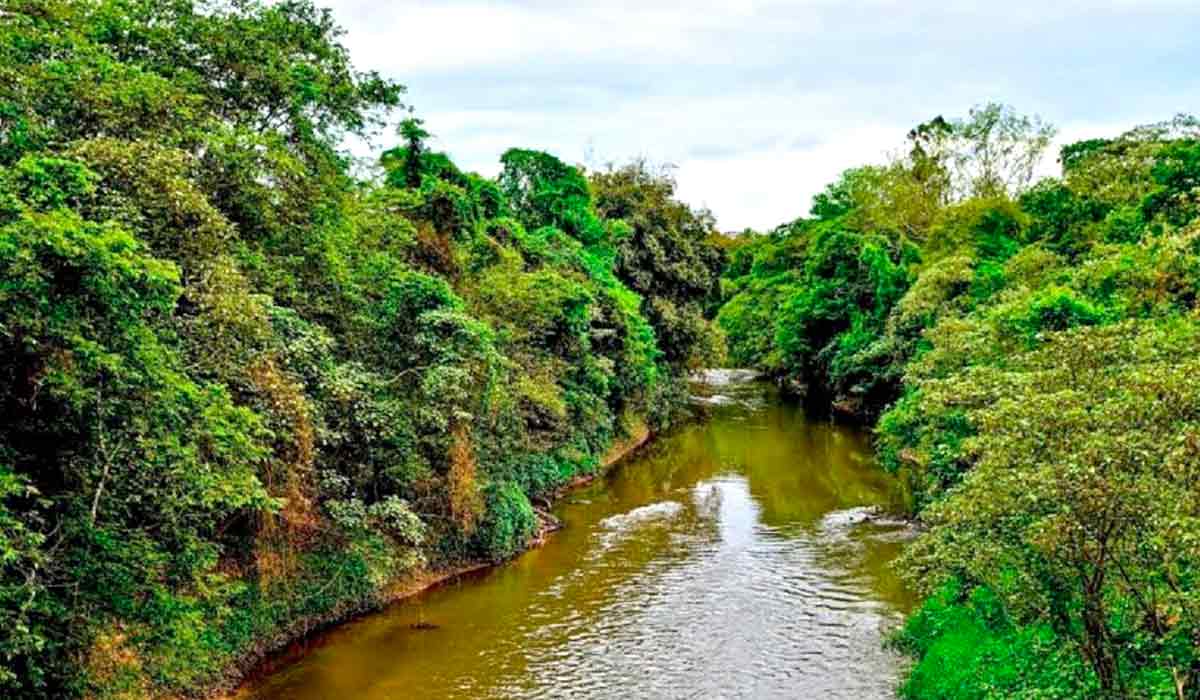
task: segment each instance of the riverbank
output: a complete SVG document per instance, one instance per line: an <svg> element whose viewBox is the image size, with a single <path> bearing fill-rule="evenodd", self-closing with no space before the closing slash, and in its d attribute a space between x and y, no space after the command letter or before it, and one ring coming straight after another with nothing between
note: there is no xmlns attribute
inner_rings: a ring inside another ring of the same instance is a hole
<svg viewBox="0 0 1200 700"><path fill-rule="evenodd" d="M506 562L474 561L451 567L410 571L383 585L371 597L339 606L320 615L301 618L269 639L263 640L229 668L212 688L198 692L195 696L214 700L232 700L242 696L246 684L255 677L268 673L294 657L288 649L323 631L348 622L469 574L502 565ZM628 437L616 440L601 460L600 469L593 473L579 476L557 489L546 502L547 507L566 494L591 483L647 445L655 435L644 421L638 421L630 430ZM539 530L523 551L543 545L548 535L558 528L557 522L539 511ZM303 653L297 648L296 655Z"/></svg>
<svg viewBox="0 0 1200 700"><path fill-rule="evenodd" d="M410 600L316 636L270 673L253 677L243 699L266 700L501 698L739 697L770 698L821 697L836 700L886 700L893 698L903 659L881 643L911 602L888 565L908 537L905 524L876 514L890 511L899 485L870 460L870 435L858 429L812 418L765 381L692 387L696 409L705 418L681 422L606 476L559 499L551 512L568 525L537 548L507 565L468 575Z"/></svg>

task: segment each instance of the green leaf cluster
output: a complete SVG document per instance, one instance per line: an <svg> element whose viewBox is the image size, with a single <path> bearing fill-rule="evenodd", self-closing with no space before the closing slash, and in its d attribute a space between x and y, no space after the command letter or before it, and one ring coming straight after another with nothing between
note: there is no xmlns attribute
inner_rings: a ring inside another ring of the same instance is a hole
<svg viewBox="0 0 1200 700"><path fill-rule="evenodd" d="M709 237L713 223L675 201L673 187L648 177L623 194L548 153L513 149L496 180L463 171L430 145L434 136L410 113L373 171L358 167L341 148L346 136L378 136L401 105L403 86L352 66L333 15L309 1L27 0L0 9L0 559L0 695L7 697L161 697L203 691L270 643L302 627L377 604L391 582L421 569L515 556L539 527L530 502L599 467L612 444L637 419L664 427L678 406L684 373L720 347L708 318L722 253ZM630 209L611 204L638 191L651 195Z"/></svg>
<svg viewBox="0 0 1200 700"><path fill-rule="evenodd" d="M1028 159L1045 146L1047 129L1004 108L987 106L958 121L935 119L912 130L909 153L887 165L851 170L815 200L812 216L740 243L722 280L725 303L718 316L736 360L762 367L841 413L876 425L879 462L903 479L924 532L904 554L899 566L926 601L898 637L901 647L918 658L901 691L908 698L1060 697L1189 698L1200 692L1200 623L1196 576L1200 568L1200 423L1200 395L1195 386L1200 274L1199 127L1187 116L1063 148L1061 177L1031 182Z"/></svg>

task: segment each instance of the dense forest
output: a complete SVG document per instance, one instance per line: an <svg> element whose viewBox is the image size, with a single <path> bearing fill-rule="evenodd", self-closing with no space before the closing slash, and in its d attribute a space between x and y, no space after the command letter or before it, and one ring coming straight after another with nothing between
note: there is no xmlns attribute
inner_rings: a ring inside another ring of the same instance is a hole
<svg viewBox="0 0 1200 700"><path fill-rule="evenodd" d="M810 214L763 234L718 235L712 214L677 201L671 172L640 161L591 172L538 150L507 150L496 178L460 170L406 103L404 86L352 65L334 17L308 0L10 0L0 5L0 697L129 698L203 695L237 678L255 658L309 629L381 604L406 580L515 556L540 534L536 503L602 467L614 446L669 427L682 415L689 371L723 362L764 370L817 411L874 427L879 464L900 478L920 533L897 565L924 601L890 643L915 659L899 692L906 698L1200 698L1200 219L1200 121L1185 116L1061 148L1059 177L1037 178L1055 130L998 103L916 125L888 163L850 169L815 198ZM381 155L365 163L348 155L347 142L382 142Z"/></svg>
<svg viewBox="0 0 1200 700"><path fill-rule="evenodd" d="M1061 176L1035 180L1036 166L1054 134L1049 125L991 103L960 119L937 118L913 128L903 149L886 165L851 169L816 198L810 214L762 236L742 237L723 276L720 318L734 362L768 369L817 408L875 426L880 462L902 478L923 531L899 564L925 601L894 641L917 659L900 691L905 698L1198 698L1200 689L1200 389L1195 380L1200 367L1200 120L1184 117L1061 148Z"/></svg>
<svg viewBox="0 0 1200 700"><path fill-rule="evenodd" d="M508 558L525 547L539 527L532 500L598 469L613 441L667 426L676 414L687 368L708 364L722 346L711 322L724 258L709 215L677 203L669 174L638 163L589 175L543 152L510 149L497 179L464 172L436 148L423 122L404 112L402 85L351 66L332 15L305 0L204 3L182 0L16 0L0 9L0 577L0 697L131 697L200 694L235 676L247 660L310 627L384 601L390 587L410 574ZM373 136L396 144L362 168L342 151L348 139Z"/></svg>

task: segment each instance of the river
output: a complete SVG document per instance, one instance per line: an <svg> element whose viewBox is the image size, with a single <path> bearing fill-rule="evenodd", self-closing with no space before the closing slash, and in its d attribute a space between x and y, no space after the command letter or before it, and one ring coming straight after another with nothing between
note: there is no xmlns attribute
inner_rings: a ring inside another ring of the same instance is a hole
<svg viewBox="0 0 1200 700"><path fill-rule="evenodd" d="M455 698L837 698L860 700L893 697L901 662L881 641L912 600L888 565L908 534L904 523L879 515L896 509L900 497L896 484L874 465L868 437L861 431L807 418L801 409L780 399L773 388L736 372L713 372L697 390L712 415L663 437L601 479L561 500L555 511L566 525L542 546L505 565L465 577L318 636L275 671L257 679L241 695L256 700L405 700Z"/></svg>

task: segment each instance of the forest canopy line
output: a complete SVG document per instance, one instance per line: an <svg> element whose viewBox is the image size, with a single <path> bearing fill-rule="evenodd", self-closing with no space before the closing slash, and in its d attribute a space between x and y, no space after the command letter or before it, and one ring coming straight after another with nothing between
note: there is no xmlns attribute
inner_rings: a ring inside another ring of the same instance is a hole
<svg viewBox="0 0 1200 700"><path fill-rule="evenodd" d="M767 369L815 405L876 426L879 461L906 481L923 533L907 550L899 566L926 601L894 640L917 659L900 691L905 698L1199 698L1200 694L1200 392L1195 381L1200 343L1200 120L1185 116L1061 149L1061 176L1035 180L1033 166L1051 141L1050 127L991 103L958 120L936 118L911 130L905 151L888 164L851 169L816 198L810 214L762 236L741 236L723 276L719 320L735 363Z"/></svg>
<svg viewBox="0 0 1200 700"><path fill-rule="evenodd" d="M314 624L370 608L407 577L515 556L538 535L537 501L599 468L614 442L679 420L689 371L723 362L764 370L817 409L874 426L879 463L905 484L921 533L898 564L924 601L892 642L915 659L899 693L906 698L1200 698L1200 311L1200 120L1186 115L1061 148L1058 177L1036 177L1056 132L1050 125L997 103L916 125L891 161L849 169L815 198L809 214L762 234L721 235L710 212L679 202L671 172L641 161L591 172L536 149L508 149L494 179L460 169L408 104L401 83L353 65L334 17L308 0L8 0L0 5L0 698L163 698L205 694L238 675L247 661ZM347 139L368 137L388 147L365 169L343 150Z"/></svg>
<svg viewBox="0 0 1200 700"><path fill-rule="evenodd" d="M333 17L307 0L203 2L188 0L15 0L0 10L0 486L0 695L7 697L153 697L205 692L255 654L308 623L369 606L396 580L414 571L508 558L526 546L538 526L531 501L596 468L614 440L643 424L659 430L674 418L688 369L709 363L722 344L711 322L724 258L709 215L676 202L671 177L640 163L590 175L543 152L511 149L496 180L465 172L431 146L429 128L410 114L379 161L378 177L357 178L340 146L347 135L387 134L402 110L403 86L351 65Z"/></svg>

